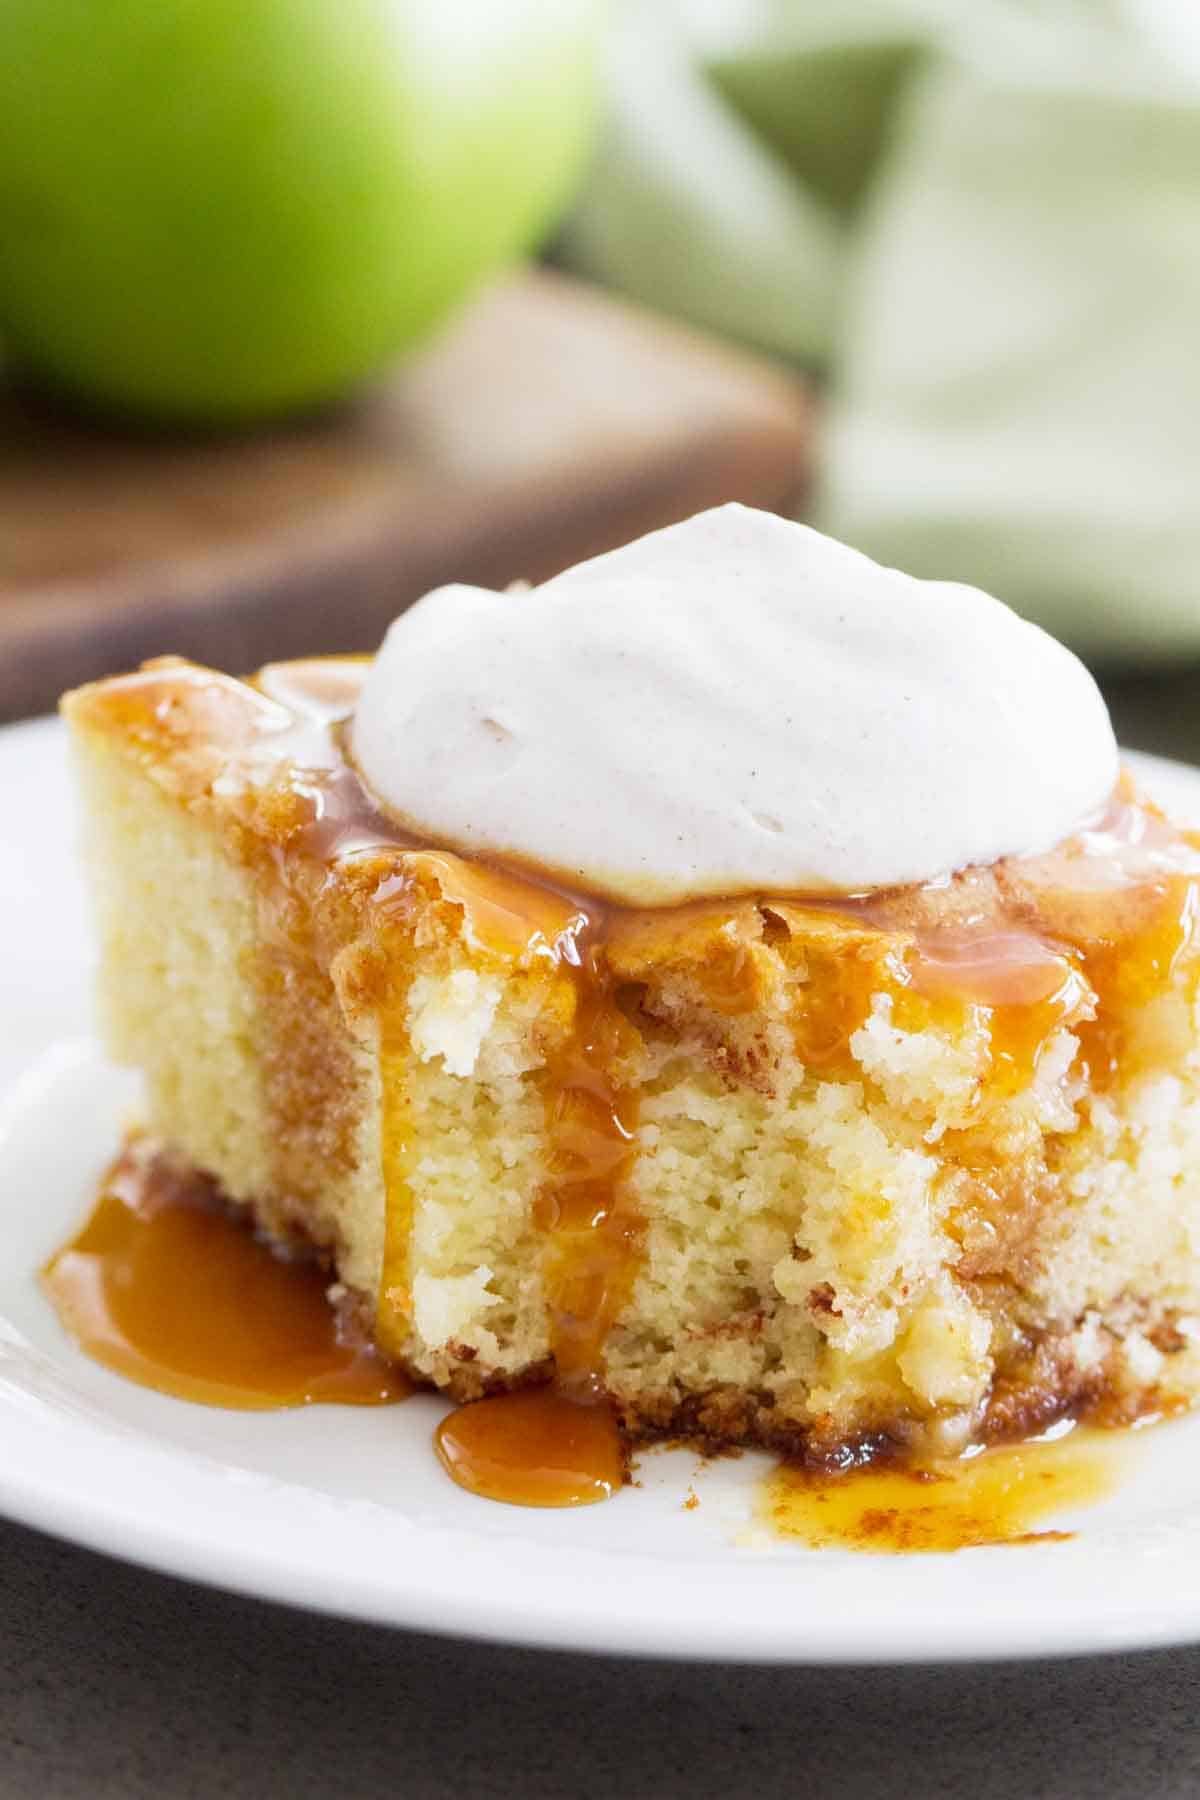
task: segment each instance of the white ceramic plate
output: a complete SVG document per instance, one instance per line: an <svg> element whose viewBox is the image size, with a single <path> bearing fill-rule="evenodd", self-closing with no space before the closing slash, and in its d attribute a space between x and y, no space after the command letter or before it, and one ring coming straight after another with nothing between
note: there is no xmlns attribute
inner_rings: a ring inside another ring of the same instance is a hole
<svg viewBox="0 0 1200 1800"><path fill-rule="evenodd" d="M40 722L0 732L0 785L6 826L0 852L0 1191L6 1247L0 1274L0 1510L67 1538L187 1577L365 1619L513 1642L641 1654L791 1662L896 1661L1079 1652L1200 1640L1200 1417L1131 1439L1126 1478L1110 1502L1055 1522L1078 1530L1072 1541L905 1558L808 1551L779 1542L742 1543L765 1458L750 1457L704 1469L682 1451L643 1456L640 1484L605 1506L562 1512L535 1512L482 1502L451 1486L432 1457L429 1435L443 1407L428 1396L394 1409L312 1408L274 1414L237 1414L180 1403L134 1387L87 1361L64 1336L35 1284L34 1270L80 1216L136 1093L130 1079L106 1066L89 1037L87 932L73 870L71 813L62 736L55 723ZM1144 760L1150 783L1177 813L1200 819L1200 772ZM683 1509L690 1483L701 1505Z"/></svg>

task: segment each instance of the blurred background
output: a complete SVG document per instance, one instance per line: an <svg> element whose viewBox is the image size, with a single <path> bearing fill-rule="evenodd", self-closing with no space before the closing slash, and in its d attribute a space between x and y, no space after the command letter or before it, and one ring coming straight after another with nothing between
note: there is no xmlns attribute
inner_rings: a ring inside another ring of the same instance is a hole
<svg viewBox="0 0 1200 1800"><path fill-rule="evenodd" d="M373 648L393 615L438 581L540 579L568 563L726 498L793 513L910 572L981 584L1067 640L1097 669L1126 742L1200 760L1200 59L1200 7L1178 0L346 0L3 0L0 20L0 718L47 709L64 686L170 651L236 669L307 652Z"/></svg>

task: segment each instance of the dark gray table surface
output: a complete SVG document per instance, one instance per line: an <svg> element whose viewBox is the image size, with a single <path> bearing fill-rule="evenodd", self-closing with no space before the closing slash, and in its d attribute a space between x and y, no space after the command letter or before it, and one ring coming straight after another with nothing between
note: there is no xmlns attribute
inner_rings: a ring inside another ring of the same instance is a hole
<svg viewBox="0 0 1200 1800"><path fill-rule="evenodd" d="M793 1796L997 1800L1157 1800L1200 1794L1200 1649L1054 1663L874 1670L780 1670L637 1663L454 1643L329 1620L199 1588L112 1562L12 1525L0 1525L0 1797L178 1800L224 1795L305 1800L307 1796L544 1797ZM1120 737L1129 744L1200 762L1200 672L1106 682Z"/></svg>
<svg viewBox="0 0 1200 1800"><path fill-rule="evenodd" d="M640 1663L459 1644L322 1619L153 1576L7 1526L0 1537L0 1795L175 1800L242 1794L260 1799L392 1794L440 1800L515 1800L748 1796L1000 1800L1157 1800L1200 1793L1200 1650L1059 1663L878 1670L778 1670Z"/></svg>

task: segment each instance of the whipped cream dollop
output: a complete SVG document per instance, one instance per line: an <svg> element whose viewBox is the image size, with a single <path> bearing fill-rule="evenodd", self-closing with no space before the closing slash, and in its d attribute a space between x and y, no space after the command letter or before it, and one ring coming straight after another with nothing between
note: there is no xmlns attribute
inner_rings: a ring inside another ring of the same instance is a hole
<svg viewBox="0 0 1200 1800"><path fill-rule="evenodd" d="M361 774L388 812L433 841L538 867L567 883L637 906L748 892L853 893L927 880L968 865L1050 848L1104 806L1117 777L1117 751L1107 711L1091 675L1065 647L988 595L963 585L911 579L799 524L731 503L587 561L524 593L454 585L430 593L394 622L368 675L352 725L351 749Z"/></svg>

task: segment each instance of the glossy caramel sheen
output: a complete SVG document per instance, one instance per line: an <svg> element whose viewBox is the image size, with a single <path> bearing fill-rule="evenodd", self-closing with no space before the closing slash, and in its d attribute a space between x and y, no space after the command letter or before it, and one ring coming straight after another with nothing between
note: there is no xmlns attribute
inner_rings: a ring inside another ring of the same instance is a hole
<svg viewBox="0 0 1200 1800"><path fill-rule="evenodd" d="M1077 1429L1066 1438L995 1447L963 1460L923 1469L876 1465L830 1475L785 1464L765 1481L759 1500L759 1517L778 1534L814 1549L837 1549L885 1553L944 1552L991 1545L1061 1539L1073 1534L1045 1525L1058 1516L1098 1502L1113 1490L1127 1445L1108 1434Z"/></svg>
<svg viewBox="0 0 1200 1800"><path fill-rule="evenodd" d="M267 1409L323 1402L372 1406L397 1401L411 1391L405 1378L370 1349L343 1341L326 1295L327 1279L311 1262L281 1260L217 1203L211 1183L193 1175L183 1175L135 1141L109 1170L94 1208L80 1232L46 1264L41 1281L64 1326L91 1357L140 1384L188 1400L235 1409Z"/></svg>
<svg viewBox="0 0 1200 1800"><path fill-rule="evenodd" d="M589 1504L612 1497L624 1480L624 1457L619 1432L611 1410L606 1404L583 1404L544 1386L496 1396L465 1406L447 1416L436 1431L435 1442L440 1461L457 1484L482 1497L518 1505L558 1508Z"/></svg>
<svg viewBox="0 0 1200 1800"><path fill-rule="evenodd" d="M600 1390L604 1340L627 1298L638 1265L641 1223L625 1186L633 1151L636 1116L635 1096L622 1087L618 1070L635 1034L614 1003L607 982L584 963L580 966L572 1034L548 1065L544 1079L544 1110L548 1145L547 1180L535 1210L548 1239L544 1278L551 1319L551 1345L560 1386L577 1398L589 1398Z"/></svg>

